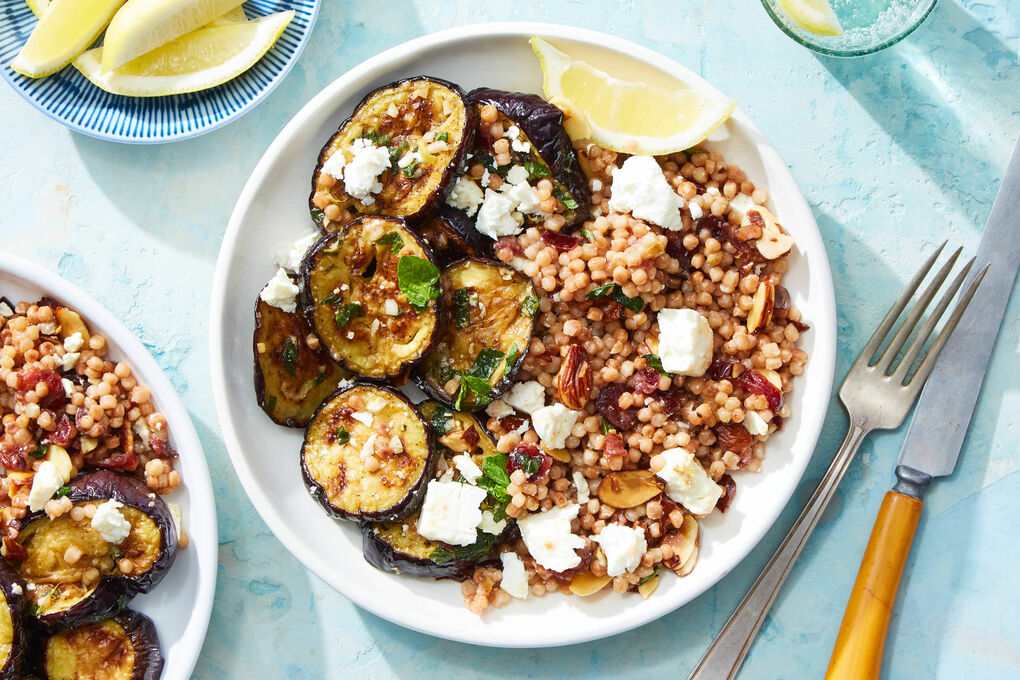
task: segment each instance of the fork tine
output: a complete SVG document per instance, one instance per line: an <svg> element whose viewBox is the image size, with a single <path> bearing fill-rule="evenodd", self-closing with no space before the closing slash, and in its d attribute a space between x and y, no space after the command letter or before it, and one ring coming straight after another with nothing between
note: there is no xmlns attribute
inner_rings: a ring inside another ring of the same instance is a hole
<svg viewBox="0 0 1020 680"><path fill-rule="evenodd" d="M986 265L977 275L964 292L953 313L931 347L928 351L918 369L905 385L909 386L917 383L918 388L923 384L933 367L941 350L958 324L991 265Z"/></svg>
<svg viewBox="0 0 1020 680"><path fill-rule="evenodd" d="M853 366L863 363L869 365L886 335L929 271L945 247L948 241L944 241L928 259L907 285L904 291L887 313L871 338L862 350Z"/></svg>
<svg viewBox="0 0 1020 680"><path fill-rule="evenodd" d="M958 248L940 269L913 306L893 338L876 362L875 366L886 373L891 373L891 366L902 347L906 342L927 307L949 275L963 248Z"/></svg>
<svg viewBox="0 0 1020 680"><path fill-rule="evenodd" d="M902 382L906 377L910 369L920 354L933 332L935 327L959 290L975 261L973 257L955 278L930 316L923 325L917 336L909 347L904 357L895 370L894 376Z"/></svg>

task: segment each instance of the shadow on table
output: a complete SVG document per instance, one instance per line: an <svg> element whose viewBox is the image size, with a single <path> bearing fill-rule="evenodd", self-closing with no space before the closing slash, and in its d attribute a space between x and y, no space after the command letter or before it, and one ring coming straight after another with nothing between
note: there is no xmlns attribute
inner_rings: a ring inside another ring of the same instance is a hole
<svg viewBox="0 0 1020 680"><path fill-rule="evenodd" d="M955 202L963 206L975 222L982 223L996 190L996 183L975 183L974 178L999 175L1010 151L997 144L998 135L987 135L985 131L1009 128L1007 136L1016 135L1018 122L1014 113L1020 110L1020 71L1017 54L953 0L941 0L923 25L901 43L872 55L850 59L814 55L901 148L909 154ZM1014 115L1011 119L996 118L996 112L978 103L1007 100L1004 110Z"/></svg>

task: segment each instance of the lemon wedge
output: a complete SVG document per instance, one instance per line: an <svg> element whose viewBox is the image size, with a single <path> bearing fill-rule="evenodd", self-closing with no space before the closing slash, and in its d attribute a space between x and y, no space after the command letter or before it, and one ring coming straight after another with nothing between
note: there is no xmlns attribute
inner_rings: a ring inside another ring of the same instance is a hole
<svg viewBox="0 0 1020 680"><path fill-rule="evenodd" d="M113 18L105 34L102 66L104 71L114 69L150 51L203 26L242 4L244 0L128 0Z"/></svg>
<svg viewBox="0 0 1020 680"><path fill-rule="evenodd" d="M842 35L844 31L828 0L778 0L778 5L798 27L812 34L828 36Z"/></svg>
<svg viewBox="0 0 1020 680"><path fill-rule="evenodd" d="M243 73L259 60L274 44L294 16L294 10L289 10L249 21L207 26L182 36L111 71L102 71L104 46L89 50L73 61L73 65L94 84L107 92L127 96L164 96L198 91L219 85Z"/></svg>
<svg viewBox="0 0 1020 680"><path fill-rule="evenodd" d="M213 26L246 21L247 17L242 6L237 6L227 12L221 16L211 21L208 25ZM36 17L41 17L43 13L53 0L26 0L26 4Z"/></svg>
<svg viewBox="0 0 1020 680"><path fill-rule="evenodd" d="M736 106L733 102L713 92L691 87L669 90L637 82L630 82L615 78L563 53L539 37L532 37L530 43L540 61L544 79L543 87L547 99L565 111L567 132L574 138L584 136L603 147L620 152L645 155L661 155L683 150L698 144L729 118Z"/></svg>
<svg viewBox="0 0 1020 680"><path fill-rule="evenodd" d="M52 0L26 0L26 4L36 17L41 17L43 11L47 8L51 1Z"/></svg>
<svg viewBox="0 0 1020 680"><path fill-rule="evenodd" d="M25 44L9 65L16 71L28 77L39 78L54 73L62 68L91 45L111 20L117 10L124 4L124 0L52 0L44 14L35 27Z"/></svg>

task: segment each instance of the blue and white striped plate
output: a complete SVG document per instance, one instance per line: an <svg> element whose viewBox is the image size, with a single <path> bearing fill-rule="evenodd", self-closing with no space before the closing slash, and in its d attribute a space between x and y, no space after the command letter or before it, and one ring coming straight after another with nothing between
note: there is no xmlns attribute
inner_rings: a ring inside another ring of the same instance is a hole
<svg viewBox="0 0 1020 680"><path fill-rule="evenodd" d="M242 5L250 19L289 9L295 10L295 16L274 46L248 71L222 85L200 92L174 96L137 98L110 94L94 86L71 65L53 75L40 79L31 79L15 72L8 66L27 39L37 20L24 0L2 0L0 12L0 75L21 95L43 113L74 130L96 138L125 143L160 143L191 138L208 132L236 119L251 109L275 88L291 69L305 46L318 13L320 0L249 0Z"/></svg>

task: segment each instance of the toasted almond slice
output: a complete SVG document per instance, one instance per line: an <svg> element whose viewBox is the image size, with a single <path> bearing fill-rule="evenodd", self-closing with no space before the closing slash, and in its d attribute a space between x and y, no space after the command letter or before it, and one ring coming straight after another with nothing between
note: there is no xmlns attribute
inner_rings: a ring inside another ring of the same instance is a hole
<svg viewBox="0 0 1020 680"><path fill-rule="evenodd" d="M746 326L749 333L754 333L762 329L770 322L773 313L775 297L775 288L770 278L766 277L760 281L759 285L752 299L752 306L746 320Z"/></svg>
<svg viewBox="0 0 1020 680"><path fill-rule="evenodd" d="M87 326L78 313L66 308L61 308L56 311L55 315L57 320L60 325L60 330L59 334L62 339L66 339L76 333L80 333L83 340L88 343L90 337L90 333Z"/></svg>
<svg viewBox="0 0 1020 680"><path fill-rule="evenodd" d="M643 599L648 599L657 588L659 584L660 577L658 573L643 581L644 582L639 583L637 590Z"/></svg>
<svg viewBox="0 0 1020 680"><path fill-rule="evenodd" d="M598 496L601 501L617 509L625 509L639 506L662 493L662 482L649 470L627 470L609 474L599 485Z"/></svg>
<svg viewBox="0 0 1020 680"><path fill-rule="evenodd" d="M586 597L596 593L603 589L612 579L609 575L597 576L589 571L585 571L577 574L572 578L569 587L572 592L577 595L582 597Z"/></svg>
<svg viewBox="0 0 1020 680"><path fill-rule="evenodd" d="M571 457L567 449L544 448L543 446L544 451L554 459L560 462L567 463L571 462Z"/></svg>

